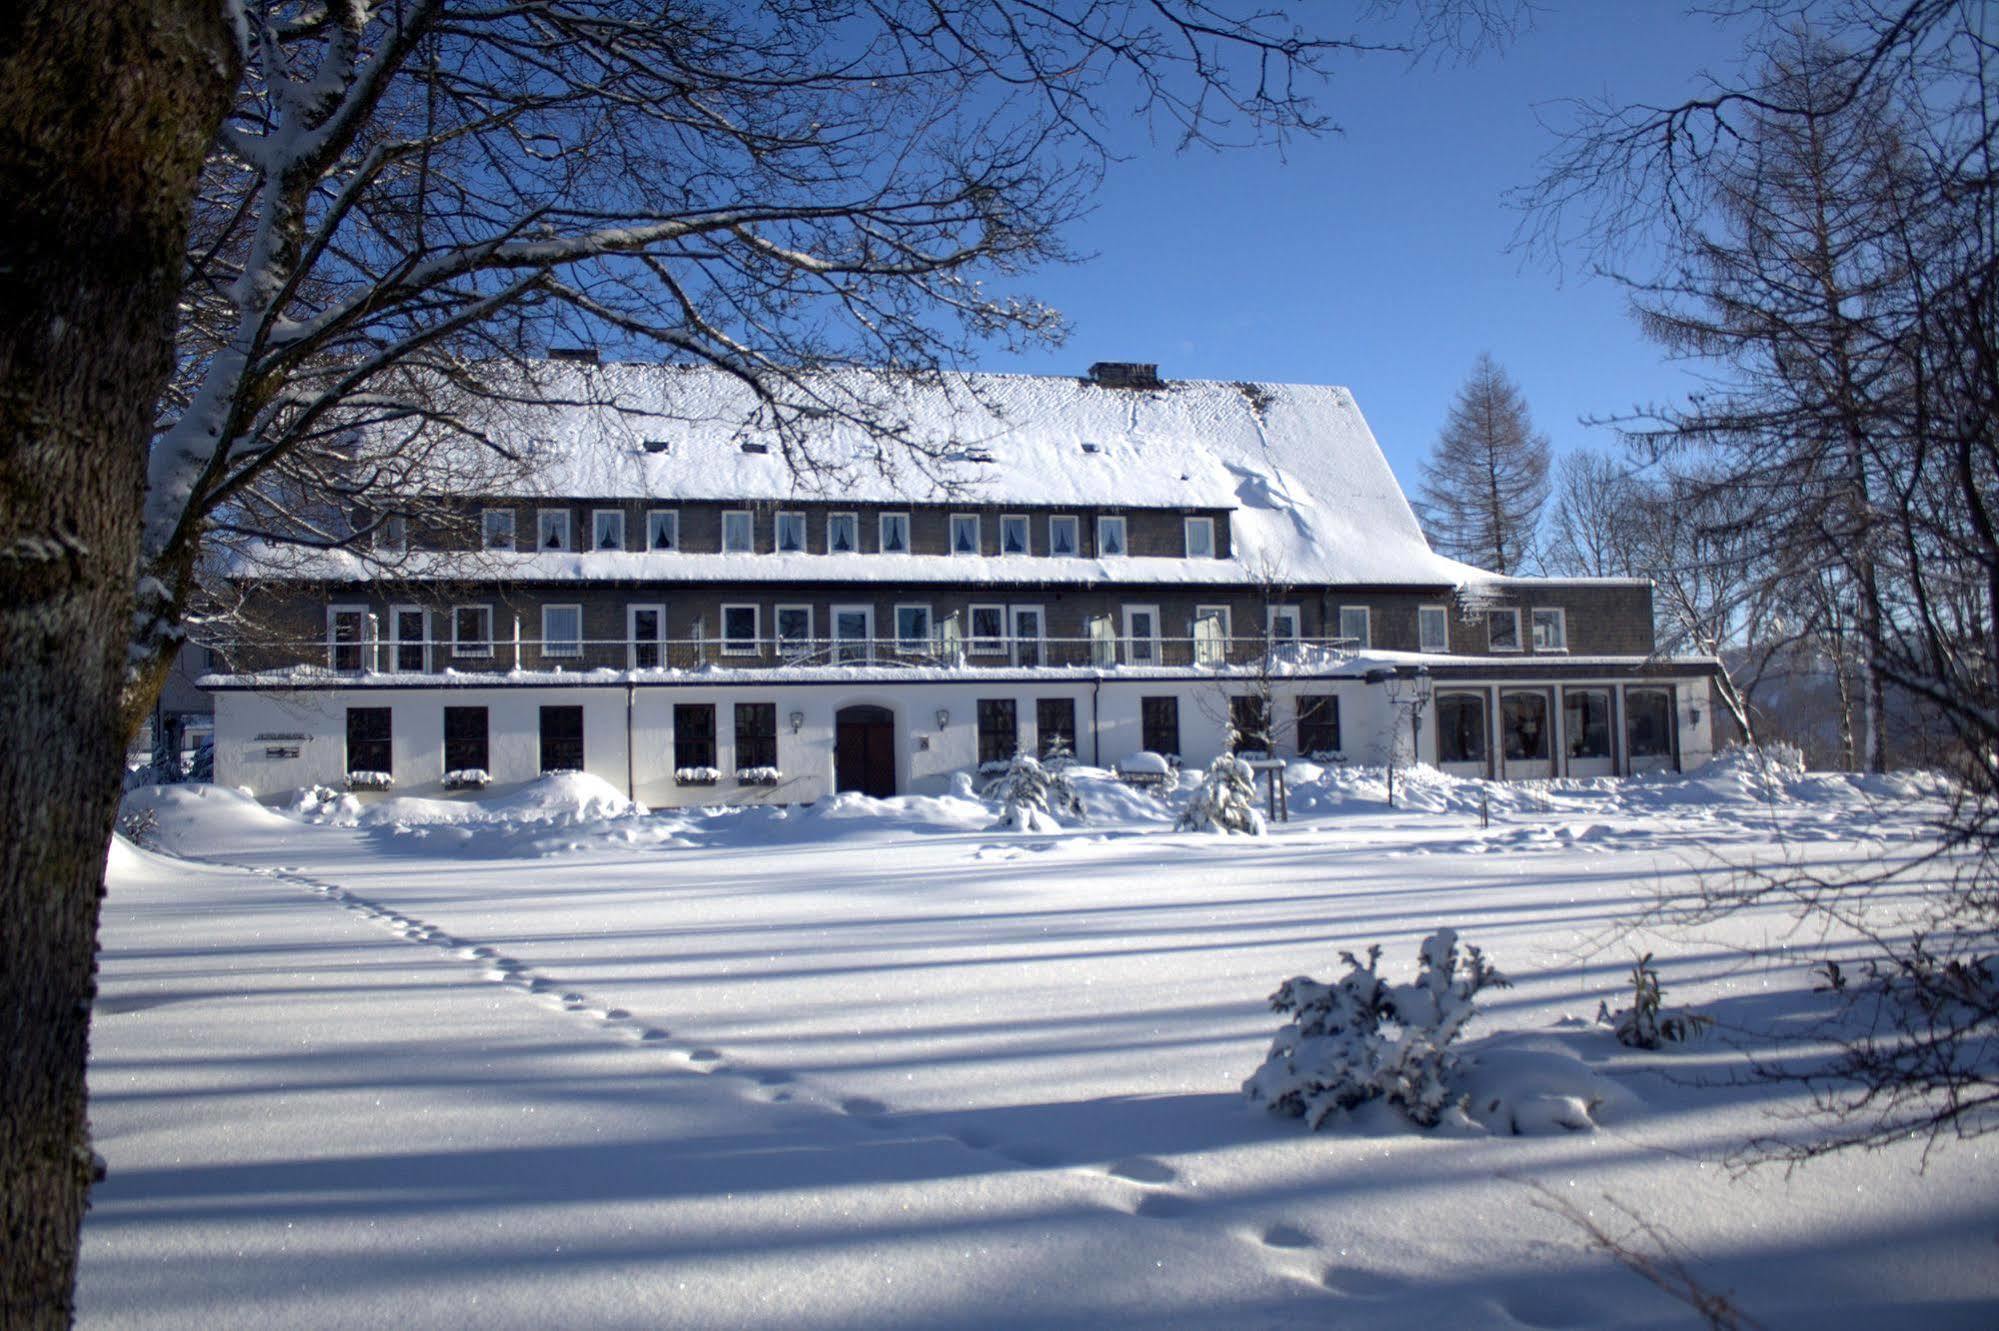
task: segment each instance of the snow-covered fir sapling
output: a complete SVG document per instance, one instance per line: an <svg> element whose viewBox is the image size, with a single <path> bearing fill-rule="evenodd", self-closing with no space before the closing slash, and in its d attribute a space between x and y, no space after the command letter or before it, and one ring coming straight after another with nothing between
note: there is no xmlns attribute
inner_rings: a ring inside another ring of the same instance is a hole
<svg viewBox="0 0 1999 1331"><path fill-rule="evenodd" d="M1055 815L1080 819L1082 812L1081 798L1066 775L1067 764L1050 763L1045 765L1029 754L1017 752L1001 773L987 784L984 797L1003 806L994 828L1033 832L1057 831L1062 827Z"/></svg>
<svg viewBox="0 0 1999 1331"><path fill-rule="evenodd" d="M1256 807L1253 769L1241 758L1224 752L1212 763L1178 819L1178 829L1233 834L1261 835L1265 829L1263 813Z"/></svg>
<svg viewBox="0 0 1999 1331"><path fill-rule="evenodd" d="M1663 1005L1659 977L1652 965L1652 954L1648 953L1635 962L1631 972L1633 999L1631 1006L1611 1013L1606 1004L1600 1004L1598 1021L1610 1026L1619 1042L1632 1048L1657 1049L1664 1043L1684 1043L1697 1037L1713 1025L1713 1018L1681 1009L1668 1008Z"/></svg>
<svg viewBox="0 0 1999 1331"><path fill-rule="evenodd" d="M1315 1131L1336 1113L1382 1098L1419 1126L1433 1126L1465 1104L1459 1059L1450 1047L1475 1014L1475 995L1487 989L1509 987L1476 946L1459 949L1456 932L1445 927L1428 937L1420 947L1418 976L1412 984L1391 985L1378 974L1379 944L1369 947L1365 964L1348 951L1339 954L1349 973L1330 986L1301 975L1285 981L1270 999L1272 1009L1292 1016L1275 1037L1263 1064L1242 1086L1246 1097L1280 1115L1305 1118Z"/></svg>

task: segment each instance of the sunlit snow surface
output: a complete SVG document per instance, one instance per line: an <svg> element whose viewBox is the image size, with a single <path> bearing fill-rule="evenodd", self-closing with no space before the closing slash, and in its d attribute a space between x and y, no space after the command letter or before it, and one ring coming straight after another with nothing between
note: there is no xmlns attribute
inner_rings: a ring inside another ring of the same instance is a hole
<svg viewBox="0 0 1999 1331"><path fill-rule="evenodd" d="M1685 1243L1698 1276L1770 1327L1999 1324L1999 1177L1989 1145L1952 1144L1919 1176L1919 1146L1732 1179L1720 1157L1752 1136L1800 1130L1775 1116L1800 1102L1770 1087L1715 1085L1826 1010L1786 946L1806 941L1774 910L1699 934L1623 932L1659 896L1751 862L1852 870L1921 850L1936 791L1921 781L1765 774L1733 761L1697 777L1489 788L1434 775L1398 773L1398 810L1383 805L1381 774L1294 769L1293 819L1262 840L1173 833L1167 805L1086 776L1092 826L1052 836L988 831L997 811L968 798L836 799L810 810L650 814L588 779L556 781L487 803L311 798L282 813L204 786L147 793L167 855L115 846L93 1046L93 1124L110 1172L85 1223L82 1326L1673 1327L1697 1324L1684 1308L1585 1248L1572 1225L1531 1205L1536 1182L1611 1221L1610 1195ZM1425 1135L1371 1112L1317 1134L1248 1107L1238 1091L1278 1025L1263 1000L1288 975L1338 976L1337 951L1384 943L1384 969L1406 978L1422 936L1448 923L1514 978L1470 1029L1482 1087L1538 1104L1515 1137L1492 1123ZM1591 1020L1640 951L1657 951L1668 1001L1713 1013L1724 1029L1694 1047L1651 1055L1622 1049ZM1560 1103L1581 1090L1596 1121L1566 1129Z"/></svg>

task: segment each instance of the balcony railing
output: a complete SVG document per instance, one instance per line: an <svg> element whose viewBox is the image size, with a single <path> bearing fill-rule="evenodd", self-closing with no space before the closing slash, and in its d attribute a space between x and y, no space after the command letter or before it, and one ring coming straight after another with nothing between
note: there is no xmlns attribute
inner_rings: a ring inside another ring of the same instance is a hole
<svg viewBox="0 0 1999 1331"><path fill-rule="evenodd" d="M868 637L818 638L710 637L674 639L511 639L483 642L436 639L407 640L241 639L207 644L207 674L253 674L278 671L341 676L539 672L682 672L738 669L760 671L855 667L968 672L1010 669L1269 669L1281 672L1338 665L1351 657L1358 645L1354 640L1211 636L1146 639L1117 637L966 639Z"/></svg>

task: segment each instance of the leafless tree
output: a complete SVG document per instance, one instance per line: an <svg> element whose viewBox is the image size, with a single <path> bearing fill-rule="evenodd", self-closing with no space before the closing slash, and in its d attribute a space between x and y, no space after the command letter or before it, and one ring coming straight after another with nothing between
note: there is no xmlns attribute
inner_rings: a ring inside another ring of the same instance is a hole
<svg viewBox="0 0 1999 1331"><path fill-rule="evenodd" d="M1525 572L1534 558L1536 530L1549 492L1549 444L1546 436L1534 430L1527 404L1518 389L1488 353L1481 355L1453 404L1432 455L1423 464L1418 511L1432 543L1441 553L1507 576Z"/></svg>
<svg viewBox="0 0 1999 1331"><path fill-rule="evenodd" d="M44 1326L66 1322L90 1154L84 1130L84 1049L99 890L123 747L163 680L220 539L370 550L378 527L424 502L426 469L403 450L367 454L356 436L456 441L507 466L523 442L472 418L467 401L546 399L526 361L559 343L594 343L733 371L791 431L793 461L809 467L812 420L863 414L893 455L896 427L861 401L814 395L810 370L852 363L930 370L976 344L1059 337L1059 317L1015 286L1031 269L1066 258L1060 227L1086 205L1132 116L1183 144L1262 144L1327 127L1312 97L1340 54L1477 41L1506 28L1514 0L1416 0L1370 14L1391 27L1335 38L1309 31L1279 11L1187 0L764 0L760 3L545 0L482 7L457 0L27 0L0 19L1 396L9 443L0 460L0 644L10 742L0 760L0 916L9 922L0 998L10 1023L0 1100L7 1263L0 1264L0 1322Z"/></svg>
<svg viewBox="0 0 1999 1331"><path fill-rule="evenodd" d="M1999 950L1999 519L1999 107L1989 7L1934 0L1745 0L1729 8L1761 27L1748 77L1667 108L1584 106L1533 199L1537 241L1582 244L1595 262L1628 282L1646 328L1667 347L1703 362L1715 386L1627 427L1644 460L1691 452L1712 461L1772 554L1776 587L1817 617L1824 642L1857 642L1860 748L1870 768L1883 765L1885 699L1905 699L1960 781L1937 847L1914 862L1835 881L1791 869L1709 889L1712 910L1776 901L1869 938L1877 956L1865 980L1833 986L1842 1005L1838 1059L1775 1070L1810 1082L1831 1125L1805 1152L1910 1137L1972 1136L1999 1128L1999 1009L1993 957Z"/></svg>

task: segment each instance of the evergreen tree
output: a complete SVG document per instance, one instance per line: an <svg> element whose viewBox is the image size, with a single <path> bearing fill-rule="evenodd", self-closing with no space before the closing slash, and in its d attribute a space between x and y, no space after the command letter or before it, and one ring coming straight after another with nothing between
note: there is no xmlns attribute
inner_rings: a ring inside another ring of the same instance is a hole
<svg viewBox="0 0 1999 1331"><path fill-rule="evenodd" d="M1534 429L1526 402L1517 387L1490 355L1482 353L1453 405L1431 458L1424 464L1418 511L1431 543L1440 553L1503 575L1523 573L1533 557L1535 532L1549 492L1549 441Z"/></svg>

